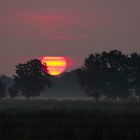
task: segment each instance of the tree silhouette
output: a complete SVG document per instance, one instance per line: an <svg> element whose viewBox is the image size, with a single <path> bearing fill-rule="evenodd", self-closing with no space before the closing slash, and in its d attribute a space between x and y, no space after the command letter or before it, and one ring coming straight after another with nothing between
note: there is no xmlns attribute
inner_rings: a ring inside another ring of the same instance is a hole
<svg viewBox="0 0 140 140"><path fill-rule="evenodd" d="M22 64L18 64L16 67L16 75L14 75L14 79L16 87L18 87L18 92L19 90L20 94L26 97L29 101L30 97L34 97L40 95L41 92L46 89L46 87L52 86L51 85L51 80L49 75L43 70L44 68L44 67L39 60L35 59L34 59L32 60L31 60L26 63ZM13 95L14 90L12 89L10 89L12 93Z"/></svg>
<svg viewBox="0 0 140 140"><path fill-rule="evenodd" d="M0 78L0 99L5 97L6 95L6 84L3 82L2 81Z"/></svg>
<svg viewBox="0 0 140 140"><path fill-rule="evenodd" d="M106 83L107 85L106 81L107 77L106 72L106 66L104 64L102 59L103 59L101 54L94 54L96 55L91 54L90 56L89 54L89 57L85 59L85 62L83 67L78 70L78 74L79 80L81 86L87 94L89 96L93 96L97 99L99 98L101 94L103 94L106 90L106 86L107 88Z"/></svg>
<svg viewBox="0 0 140 140"><path fill-rule="evenodd" d="M120 98L124 98L128 97L129 93L129 80L130 70L129 61L129 57L123 54L121 51L114 50L110 52L109 52L107 56L108 71L107 74L108 80L107 78L108 86L108 94L107 92L108 96L109 96L113 98L120 97Z"/></svg>
<svg viewBox="0 0 140 140"><path fill-rule="evenodd" d="M114 98L118 97L125 98L129 95L129 58L121 52L116 50L114 50L107 53L108 52L103 52L99 54L95 54L95 55L92 54L87 58L85 60L84 66L78 70L78 74L79 80L81 86L87 94L89 96L93 96L97 99L103 94L108 96Z"/></svg>
<svg viewBox="0 0 140 140"><path fill-rule="evenodd" d="M138 95L140 95L140 54L134 53L132 54L131 55L130 63L131 67L131 87L134 91L135 89L135 93Z"/></svg>

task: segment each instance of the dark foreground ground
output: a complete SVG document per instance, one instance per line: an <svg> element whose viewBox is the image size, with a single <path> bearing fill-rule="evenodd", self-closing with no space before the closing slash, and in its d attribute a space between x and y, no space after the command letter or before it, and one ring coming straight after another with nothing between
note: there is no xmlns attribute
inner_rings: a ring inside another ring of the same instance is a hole
<svg viewBox="0 0 140 140"><path fill-rule="evenodd" d="M60 101L62 102L56 101L37 101L39 100L29 102L25 101L17 100L13 101L7 100L0 102L0 140L140 140L140 103L129 102L118 103L110 102L106 103L104 102L100 102L96 103L91 101Z"/></svg>

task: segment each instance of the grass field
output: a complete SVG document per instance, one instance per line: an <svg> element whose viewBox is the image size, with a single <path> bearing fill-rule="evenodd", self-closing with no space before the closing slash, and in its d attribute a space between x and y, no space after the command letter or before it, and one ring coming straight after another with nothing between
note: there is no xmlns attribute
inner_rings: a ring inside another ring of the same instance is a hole
<svg viewBox="0 0 140 140"><path fill-rule="evenodd" d="M140 102L107 102L79 101L69 101L67 100L61 101L47 100L49 101L41 100L33 100L29 102L22 100L4 100L0 102L0 140L140 140Z"/></svg>

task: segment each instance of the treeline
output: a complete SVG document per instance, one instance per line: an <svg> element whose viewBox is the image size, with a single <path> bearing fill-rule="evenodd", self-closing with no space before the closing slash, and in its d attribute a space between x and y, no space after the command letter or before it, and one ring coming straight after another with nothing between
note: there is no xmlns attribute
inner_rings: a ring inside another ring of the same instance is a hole
<svg viewBox="0 0 140 140"><path fill-rule="evenodd" d="M72 76L77 76L80 85L85 92L87 96L92 97L93 97L97 100L102 96L104 96L109 99L126 99L131 96L139 97L140 93L140 54L136 53L129 54L125 54L120 51L116 50L113 50L109 52L106 52L91 54L86 58L82 67L77 69L72 72L71 73ZM49 75L44 71L44 67L39 60L35 59L34 59L22 64L18 64L16 67L15 75L13 75L13 79L14 83L12 86L8 86L7 91L6 90L6 84L0 79L0 98L4 98L6 96L6 92L13 98L18 96L20 95L25 96L28 100L32 97L38 96L43 92L41 91L46 91L48 87L51 87L53 77ZM71 83L73 82L72 80Z"/></svg>
<svg viewBox="0 0 140 140"><path fill-rule="evenodd" d="M140 95L140 54L136 53L133 53L129 55L128 54L124 54L120 51L116 50L113 50L109 52L106 52L91 54L86 58L83 66L79 69L78 68L78 73L79 81L81 86L88 96L90 96L94 97L98 100L101 95L104 95L109 98L116 99L116 98L125 99L129 96L133 95L138 96Z"/></svg>

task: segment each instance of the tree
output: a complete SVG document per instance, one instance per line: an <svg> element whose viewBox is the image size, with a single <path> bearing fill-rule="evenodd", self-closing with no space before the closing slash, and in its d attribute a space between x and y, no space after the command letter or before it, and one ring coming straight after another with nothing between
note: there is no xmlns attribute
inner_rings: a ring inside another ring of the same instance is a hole
<svg viewBox="0 0 140 140"><path fill-rule="evenodd" d="M4 84L0 78L0 99L5 97L6 95L6 87L5 82Z"/></svg>
<svg viewBox="0 0 140 140"><path fill-rule="evenodd" d="M129 58L128 56L123 54L122 52L117 50L112 50L114 51L110 51L107 56L108 72L107 71L108 79L107 78L108 86L108 93L107 93L109 97L115 98L120 97L118 98L123 98L123 99L129 96L129 77L130 73Z"/></svg>
<svg viewBox="0 0 140 140"><path fill-rule="evenodd" d="M102 94L113 98L119 97L124 98L125 98L128 96L129 92L128 93L129 87L129 60L127 55L122 54L122 52L115 50L108 52L101 52L103 53L92 55L94 54L89 55L89 57L85 59L85 62L83 67L78 70L78 74L79 80L81 86L87 94L89 96L94 96L97 100Z"/></svg>
<svg viewBox="0 0 140 140"><path fill-rule="evenodd" d="M32 60L25 62L27 63L22 64L18 64L16 67L16 75L14 75L14 78L15 84L17 88L21 95L25 96L29 101L30 97L32 97L39 96L43 90L47 89L45 88L51 86L51 80L49 75L45 72L45 68L41 63L39 60L35 59ZM14 92L14 88L13 89L12 87L11 92Z"/></svg>
<svg viewBox="0 0 140 140"><path fill-rule="evenodd" d="M99 98L102 93L103 95L105 91L107 86L106 87L107 82L106 81L107 77L106 72L106 67L103 62L103 59L102 54L94 54L96 55L91 54L90 56L89 54L89 57L85 59L85 62L83 67L78 70L78 74L79 80L81 86L87 94L89 96L94 96L96 100L97 99Z"/></svg>
<svg viewBox="0 0 140 140"><path fill-rule="evenodd" d="M140 96L140 54L134 53L132 53L130 57L130 61L131 71L131 87L134 91L135 89L135 93Z"/></svg>

